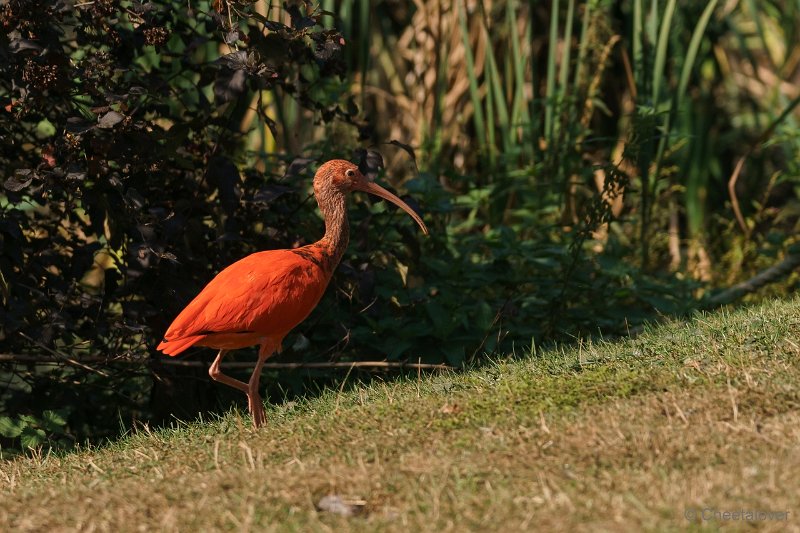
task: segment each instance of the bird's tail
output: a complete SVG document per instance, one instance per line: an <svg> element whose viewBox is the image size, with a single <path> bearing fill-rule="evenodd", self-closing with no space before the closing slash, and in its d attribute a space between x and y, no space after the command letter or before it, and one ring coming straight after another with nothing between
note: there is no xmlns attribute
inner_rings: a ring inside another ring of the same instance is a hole
<svg viewBox="0 0 800 533"><path fill-rule="evenodd" d="M162 351L166 354L172 356L176 356L201 340L206 337L203 335L195 335L197 336L182 337L170 340L164 339L157 347L158 350Z"/></svg>

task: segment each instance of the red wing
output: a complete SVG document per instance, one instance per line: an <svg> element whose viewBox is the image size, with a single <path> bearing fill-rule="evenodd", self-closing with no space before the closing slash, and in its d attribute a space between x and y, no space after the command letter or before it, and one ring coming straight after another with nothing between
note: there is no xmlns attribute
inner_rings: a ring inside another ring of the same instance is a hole
<svg viewBox="0 0 800 533"><path fill-rule="evenodd" d="M209 335L226 333L231 334L248 332L276 338L283 336L306 317L316 305L324 292L329 278L315 262L304 258L290 250L276 250L256 253L244 258L221 271L176 318L165 334L165 340L157 347L168 353L172 352L169 345L182 340L189 343L187 347Z"/></svg>

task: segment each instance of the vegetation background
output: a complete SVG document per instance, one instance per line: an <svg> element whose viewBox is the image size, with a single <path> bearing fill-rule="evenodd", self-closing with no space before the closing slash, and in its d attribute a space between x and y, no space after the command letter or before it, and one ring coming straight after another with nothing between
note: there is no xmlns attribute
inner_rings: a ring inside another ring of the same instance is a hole
<svg viewBox="0 0 800 533"><path fill-rule="evenodd" d="M343 155L372 168L380 152L386 170L376 173L423 213L433 235L423 239L409 222L364 196L351 199L352 243L322 304L287 340L282 361L379 360L471 364L499 354L528 355L537 344L634 334L644 322L748 297L782 294L797 287L800 162L800 4L785 1L484 1L480 0L269 2L260 1L134 2L0 1L0 168L4 169L0 206L0 437L3 451L48 444L62 447L115 435L138 421L161 422L215 408L231 399L209 382L202 367L168 365L153 349L172 318L220 268L255 250L303 245L320 237L322 226L309 192L315 163ZM308 392L334 376L306 371L275 373L267 394L273 402ZM192 361L214 355L198 349Z"/></svg>

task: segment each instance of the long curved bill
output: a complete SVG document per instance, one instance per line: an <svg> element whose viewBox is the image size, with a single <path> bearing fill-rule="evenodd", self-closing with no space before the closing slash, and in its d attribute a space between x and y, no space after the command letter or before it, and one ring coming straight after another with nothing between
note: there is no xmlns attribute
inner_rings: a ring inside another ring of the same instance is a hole
<svg viewBox="0 0 800 533"><path fill-rule="evenodd" d="M405 211L407 213L416 221L421 228L424 234L428 235L429 231L419 215L409 206L399 198L382 187L370 181L361 181L354 185L355 189L375 195L384 199L394 204Z"/></svg>

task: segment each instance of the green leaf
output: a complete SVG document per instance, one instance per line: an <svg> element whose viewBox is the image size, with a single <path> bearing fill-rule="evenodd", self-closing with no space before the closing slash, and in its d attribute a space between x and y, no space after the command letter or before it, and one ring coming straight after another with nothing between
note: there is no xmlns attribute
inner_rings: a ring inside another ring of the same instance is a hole
<svg viewBox="0 0 800 533"><path fill-rule="evenodd" d="M28 448L34 448L39 446L46 442L46 433L41 429L29 427L24 428L20 436L22 446Z"/></svg>
<svg viewBox="0 0 800 533"><path fill-rule="evenodd" d="M67 420L58 412L50 410L45 410L42 414L42 426L48 431L52 433L55 432L62 433L64 427L67 423Z"/></svg>
<svg viewBox="0 0 800 533"><path fill-rule="evenodd" d="M394 339L391 343L387 343L384 349L388 360L393 361L400 359L407 353L405 352L415 344L411 341L406 339Z"/></svg>
<svg viewBox="0 0 800 533"><path fill-rule="evenodd" d="M495 316L495 313L492 308L487 302L483 301L477 305L476 314L474 321L474 327L479 331L485 332L491 326Z"/></svg>
<svg viewBox="0 0 800 533"><path fill-rule="evenodd" d="M0 418L0 435L11 438L14 438L19 436L26 425L25 422L15 421L8 417L4 416Z"/></svg>
<svg viewBox="0 0 800 533"><path fill-rule="evenodd" d="M448 343L444 343L440 348L444 355L448 364L458 367L461 367L465 359L465 353L464 344L459 342L450 342Z"/></svg>
<svg viewBox="0 0 800 533"><path fill-rule="evenodd" d="M452 331L455 324L452 319L452 311L448 312L437 300L431 300L426 306L427 313L433 324L435 332L433 333L439 338L446 338Z"/></svg>
<svg viewBox="0 0 800 533"><path fill-rule="evenodd" d="M34 426L39 425L39 421L36 417L29 415L20 415L19 418L21 422L25 423L25 425Z"/></svg>

